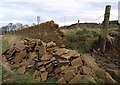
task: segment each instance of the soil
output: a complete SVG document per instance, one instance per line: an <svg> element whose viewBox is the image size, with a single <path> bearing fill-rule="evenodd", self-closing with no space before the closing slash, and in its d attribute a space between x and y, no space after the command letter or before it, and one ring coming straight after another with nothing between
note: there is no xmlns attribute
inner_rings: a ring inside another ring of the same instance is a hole
<svg viewBox="0 0 120 85"><path fill-rule="evenodd" d="M95 41L94 45L93 49L94 47L94 52L90 53L96 58L97 62L102 66L100 67L109 68L115 68L120 69L120 28L119 30L113 31L112 30L109 34L109 39L107 39L106 49L104 53L99 52L98 49L99 49L98 46L98 42L97 40L97 44ZM95 47L95 42L96 44L96 45Z"/></svg>

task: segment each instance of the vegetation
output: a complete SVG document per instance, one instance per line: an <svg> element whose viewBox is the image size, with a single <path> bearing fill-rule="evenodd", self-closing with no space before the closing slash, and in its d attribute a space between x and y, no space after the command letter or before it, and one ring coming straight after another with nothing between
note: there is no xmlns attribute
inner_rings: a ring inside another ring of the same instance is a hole
<svg viewBox="0 0 120 85"><path fill-rule="evenodd" d="M95 39L96 41L100 35L101 34L95 31L93 31L82 29L84 30L73 30L69 32L68 30L66 33L66 38L68 42L68 48L76 50L79 52L86 53L84 52L88 52L91 46Z"/></svg>

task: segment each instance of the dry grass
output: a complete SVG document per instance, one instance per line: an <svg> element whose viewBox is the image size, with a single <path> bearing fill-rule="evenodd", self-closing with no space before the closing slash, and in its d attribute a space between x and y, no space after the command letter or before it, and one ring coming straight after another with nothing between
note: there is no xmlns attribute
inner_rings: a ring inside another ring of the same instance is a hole
<svg viewBox="0 0 120 85"><path fill-rule="evenodd" d="M7 43L11 46L10 47L14 45L14 44L18 42L22 39L24 38L22 36L18 36L14 34L6 34L8 35L4 35L2 39L3 40L5 40L7 42L9 42ZM3 46L3 48L4 48L4 47Z"/></svg>

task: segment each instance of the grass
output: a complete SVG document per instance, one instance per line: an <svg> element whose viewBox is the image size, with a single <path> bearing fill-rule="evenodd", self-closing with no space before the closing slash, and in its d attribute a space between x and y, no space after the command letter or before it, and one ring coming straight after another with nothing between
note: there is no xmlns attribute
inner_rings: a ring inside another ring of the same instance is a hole
<svg viewBox="0 0 120 85"><path fill-rule="evenodd" d="M81 53L85 53L88 52L91 46L94 41L94 40L98 39L98 38L100 35L100 33L93 30L88 30L82 29L84 30L74 30L66 31L65 34L66 38L68 42L68 48L76 50Z"/></svg>
<svg viewBox="0 0 120 85"><path fill-rule="evenodd" d="M5 50L10 48L10 46L8 42L4 39L3 38L0 42L3 42L1 43L2 47L1 45L2 49L1 47L0 52L4 52Z"/></svg>

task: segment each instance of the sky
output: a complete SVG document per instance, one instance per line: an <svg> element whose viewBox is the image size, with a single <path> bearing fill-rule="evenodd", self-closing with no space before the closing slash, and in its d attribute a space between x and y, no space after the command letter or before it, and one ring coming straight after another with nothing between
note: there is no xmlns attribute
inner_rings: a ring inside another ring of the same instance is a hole
<svg viewBox="0 0 120 85"><path fill-rule="evenodd" d="M105 8L106 5L111 5L111 11L110 20L118 20L118 4L119 0L83 0L1 0L0 3L0 26L3 26L9 23L21 23L30 25L33 23L37 23L37 16L40 16L40 23L51 20L53 20L61 26L64 25L69 25L77 22L77 20L80 20L80 22L95 22L100 23L103 21ZM120 9L120 6L119 7Z"/></svg>

